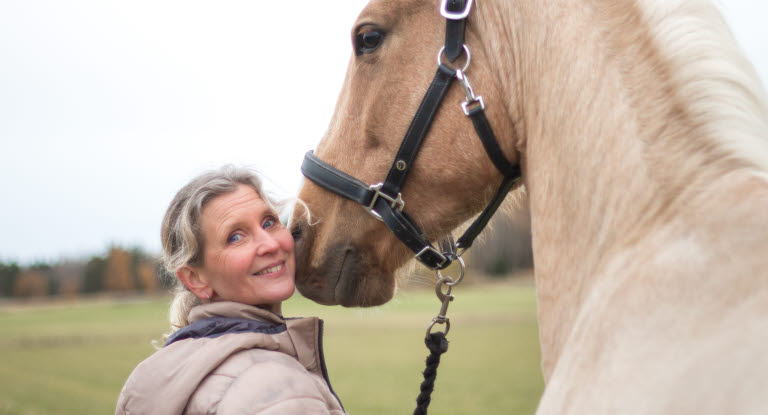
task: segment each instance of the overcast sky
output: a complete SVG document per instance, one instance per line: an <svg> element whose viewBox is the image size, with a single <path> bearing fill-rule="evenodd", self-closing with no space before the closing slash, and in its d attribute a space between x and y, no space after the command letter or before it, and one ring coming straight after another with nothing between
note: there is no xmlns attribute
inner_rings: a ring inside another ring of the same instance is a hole
<svg viewBox="0 0 768 415"><path fill-rule="evenodd" d="M295 194L301 181L299 168L304 152L314 147L327 127L351 52L349 34L352 23L366 1L348 0L330 2L241 0L214 1L192 0L0 0L0 260L36 261L101 254L110 242L159 252L159 222L174 193L196 173L230 162L260 169L272 182L269 187L282 196ZM768 79L768 3L764 0L720 0L736 36L765 83Z"/></svg>

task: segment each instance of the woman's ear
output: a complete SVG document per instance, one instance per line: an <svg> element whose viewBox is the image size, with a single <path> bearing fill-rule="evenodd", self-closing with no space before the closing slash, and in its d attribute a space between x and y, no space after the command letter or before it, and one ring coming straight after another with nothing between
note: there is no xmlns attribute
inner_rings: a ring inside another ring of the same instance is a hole
<svg viewBox="0 0 768 415"><path fill-rule="evenodd" d="M182 283L186 287L196 296L202 300L208 300L212 298L213 294L213 288L209 286L208 282L203 278L197 270L189 266L185 265L176 272L177 277Z"/></svg>

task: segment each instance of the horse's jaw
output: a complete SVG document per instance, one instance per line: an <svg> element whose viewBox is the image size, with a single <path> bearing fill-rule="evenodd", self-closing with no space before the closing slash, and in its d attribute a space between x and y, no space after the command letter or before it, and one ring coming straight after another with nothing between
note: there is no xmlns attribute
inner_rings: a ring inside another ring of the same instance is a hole
<svg viewBox="0 0 768 415"><path fill-rule="evenodd" d="M394 274L385 272L377 267L363 255L362 251L349 244L341 244L332 247L322 259L313 264L308 257L309 253L303 250L297 251L297 261L296 284L300 293L311 300L324 305L341 305L345 307L366 307L382 305L392 299L395 292L396 284Z"/></svg>

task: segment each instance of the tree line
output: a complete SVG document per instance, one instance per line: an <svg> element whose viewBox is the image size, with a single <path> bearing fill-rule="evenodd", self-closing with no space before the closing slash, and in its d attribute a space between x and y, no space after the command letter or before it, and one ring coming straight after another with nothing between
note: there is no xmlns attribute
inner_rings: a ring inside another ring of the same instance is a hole
<svg viewBox="0 0 768 415"><path fill-rule="evenodd" d="M91 294L107 292L124 294L135 293L151 294L167 289L164 282L162 269L157 259L138 248L127 249L119 246L111 246L104 255L96 255L87 260L62 260L55 263L38 262L27 266L21 266L13 262L8 263L0 261L0 297L13 298L22 298L56 296L74 297L83 294Z"/></svg>
<svg viewBox="0 0 768 415"><path fill-rule="evenodd" d="M127 249L119 246L111 246L104 255L97 255L82 261L64 260L52 264L41 262L22 267L15 263L0 262L0 298L20 298L54 296L74 297L82 294L113 293L123 294L134 293L152 294L167 290L173 278L164 278L165 273L157 258L138 248ZM486 234L470 252L471 258L468 262L470 267L491 276L503 277L517 270L529 268L533 266L530 230L530 220L527 209L520 209L508 218L494 218Z"/></svg>

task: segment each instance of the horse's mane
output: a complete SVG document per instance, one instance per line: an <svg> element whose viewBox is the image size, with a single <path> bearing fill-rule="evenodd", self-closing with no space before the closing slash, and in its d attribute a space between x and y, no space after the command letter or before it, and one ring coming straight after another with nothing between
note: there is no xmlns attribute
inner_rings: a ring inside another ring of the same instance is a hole
<svg viewBox="0 0 768 415"><path fill-rule="evenodd" d="M657 45L673 68L671 72L672 82L678 87L677 96L687 104L689 115L695 118L709 144L736 159L742 160L764 171L768 171L768 103L763 86L750 62L746 59L719 11L709 0L636 0L639 9L643 14Z"/></svg>

